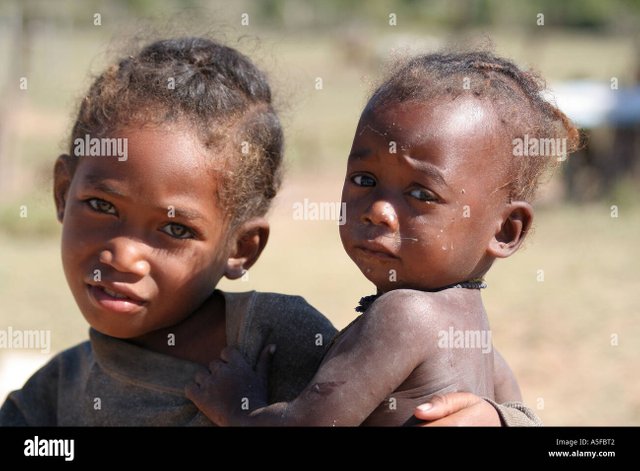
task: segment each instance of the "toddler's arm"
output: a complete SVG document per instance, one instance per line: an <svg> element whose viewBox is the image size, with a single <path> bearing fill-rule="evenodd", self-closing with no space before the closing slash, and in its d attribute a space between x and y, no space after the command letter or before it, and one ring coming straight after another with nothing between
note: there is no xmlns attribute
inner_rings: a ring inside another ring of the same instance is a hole
<svg viewBox="0 0 640 471"><path fill-rule="evenodd" d="M221 425L289 425L341 426L361 424L381 402L403 382L416 367L426 359L438 361L441 353L437 348L435 320L439 315L424 316L425 308L435 313L442 310L429 305L427 298L411 291L396 290L380 298L361 319L344 332L332 347L310 383L297 398L287 403L281 402L262 408L264 383L253 372L240 353L234 350L226 353L224 360L211 364L211 376L197 378L197 384L187 389L187 395L211 420ZM429 341L424 338L430 332L434 332L434 341Z"/></svg>

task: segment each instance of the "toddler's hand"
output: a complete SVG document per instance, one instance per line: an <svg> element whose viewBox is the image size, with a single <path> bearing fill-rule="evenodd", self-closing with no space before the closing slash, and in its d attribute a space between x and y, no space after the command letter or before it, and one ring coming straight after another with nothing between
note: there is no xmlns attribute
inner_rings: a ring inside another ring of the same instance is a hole
<svg viewBox="0 0 640 471"><path fill-rule="evenodd" d="M240 352L236 348L226 347L221 353L220 358L211 362L208 373L200 372L196 374L194 383L185 387L185 395L213 422L221 426L242 425L251 411L267 405L267 378L270 358L275 350L275 345L268 345L263 350L255 371L251 367Z"/></svg>

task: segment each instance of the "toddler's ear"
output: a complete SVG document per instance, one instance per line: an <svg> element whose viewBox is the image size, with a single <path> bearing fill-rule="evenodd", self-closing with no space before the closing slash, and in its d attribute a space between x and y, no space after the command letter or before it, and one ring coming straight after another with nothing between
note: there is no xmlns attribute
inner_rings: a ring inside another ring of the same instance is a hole
<svg viewBox="0 0 640 471"><path fill-rule="evenodd" d="M504 258L510 256L518 250L531 227L533 219L533 208L529 203L522 201L514 201L504 207L501 225L489 244L488 253L494 257L499 258Z"/></svg>
<svg viewBox="0 0 640 471"><path fill-rule="evenodd" d="M73 175L73 163L72 159L69 155L63 154L58 157L55 163L54 170L54 186L53 191L56 209L57 218L59 222L62 222L66 205L67 194L70 186Z"/></svg>
<svg viewBox="0 0 640 471"><path fill-rule="evenodd" d="M267 243L270 229L269 224L265 218L254 218L242 224L235 232L232 249L228 259L225 272L225 276L230 279L236 279L242 277L245 272L256 262Z"/></svg>

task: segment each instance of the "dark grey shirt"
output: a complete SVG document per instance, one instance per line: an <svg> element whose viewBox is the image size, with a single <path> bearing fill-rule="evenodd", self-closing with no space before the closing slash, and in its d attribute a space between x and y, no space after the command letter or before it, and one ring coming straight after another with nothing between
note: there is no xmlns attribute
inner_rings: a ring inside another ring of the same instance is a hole
<svg viewBox="0 0 640 471"><path fill-rule="evenodd" d="M90 340L59 354L30 378L22 389L11 393L0 410L0 425L76 426L111 425L153 426L212 425L184 395L184 386L193 380L195 373L204 367L198 364L148 350L90 329ZM249 292L245 293L224 293L226 306L227 343L238 347L247 358L255 363L264 345L271 343L278 345L278 354L274 356L270 373L270 401L292 400L311 379L329 343L336 331L329 321L300 297L266 293Z"/></svg>
<svg viewBox="0 0 640 471"><path fill-rule="evenodd" d="M192 381L196 372L205 369L202 365L151 351L90 329L90 340L59 354L30 378L22 389L11 393L0 410L0 425L65 426L196 426L212 424L184 395L184 386ZM273 359L269 376L270 402L293 400L311 380L336 330L326 318L300 297L269 293L248 292L244 293L225 293L227 343L237 347L255 365L264 345L275 343L278 349ZM517 402L508 407L496 406L506 425L537 425L536 416Z"/></svg>

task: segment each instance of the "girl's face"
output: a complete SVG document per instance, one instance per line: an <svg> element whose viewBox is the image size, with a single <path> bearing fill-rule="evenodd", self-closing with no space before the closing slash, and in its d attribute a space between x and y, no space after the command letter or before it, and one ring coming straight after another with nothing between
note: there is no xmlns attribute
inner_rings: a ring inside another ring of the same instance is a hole
<svg viewBox="0 0 640 471"><path fill-rule="evenodd" d="M126 139L129 157L122 162L115 156L81 157L69 183L65 199L57 202L59 211L63 213L62 258L66 278L80 310L91 326L102 333L116 337L131 339L161 328L174 325L183 320L210 296L225 271L229 250L227 242L227 226L223 212L218 206L216 194L219 181L212 169L211 156L207 155L197 139L185 131L142 127L125 129L110 138ZM65 180L64 171L56 166L56 186Z"/></svg>
<svg viewBox="0 0 640 471"><path fill-rule="evenodd" d="M340 227L341 238L346 251L367 278L382 292L399 288L434 289L481 276L488 270L493 259L487 253L489 242L500 230L505 205L508 201L507 189L502 188L508 179L507 160L498 156L509 151L499 133L499 121L490 106L474 98L459 98L455 101L409 102L389 105L375 111L365 110L358 126L349 158L342 199L346 204L346 223Z"/></svg>

